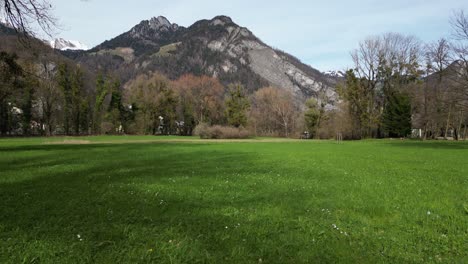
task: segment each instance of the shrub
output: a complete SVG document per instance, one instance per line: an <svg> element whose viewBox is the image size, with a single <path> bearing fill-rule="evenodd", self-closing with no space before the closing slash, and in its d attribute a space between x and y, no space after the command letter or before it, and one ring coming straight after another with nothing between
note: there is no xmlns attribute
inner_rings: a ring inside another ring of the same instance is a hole
<svg viewBox="0 0 468 264"><path fill-rule="evenodd" d="M101 133L106 134L110 134L114 133L114 125L112 123L108 122L102 122L101 127Z"/></svg>
<svg viewBox="0 0 468 264"><path fill-rule="evenodd" d="M206 138L208 137L208 133L209 125L205 123L199 123L195 128L193 132L194 135L199 136L201 137L199 138Z"/></svg>
<svg viewBox="0 0 468 264"><path fill-rule="evenodd" d="M241 139L248 138L250 135L246 129L242 127L238 128L227 126L219 126L221 125L210 126L205 123L200 123L195 129L193 133L203 139Z"/></svg>

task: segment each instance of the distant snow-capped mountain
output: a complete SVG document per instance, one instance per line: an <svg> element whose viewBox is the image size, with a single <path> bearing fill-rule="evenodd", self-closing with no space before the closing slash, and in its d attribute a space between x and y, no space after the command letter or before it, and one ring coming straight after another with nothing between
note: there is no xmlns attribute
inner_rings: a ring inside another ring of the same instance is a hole
<svg viewBox="0 0 468 264"><path fill-rule="evenodd" d="M337 78L341 78L345 77L345 73L342 71L328 70L330 71L326 71L322 73L325 74L325 75Z"/></svg>
<svg viewBox="0 0 468 264"><path fill-rule="evenodd" d="M66 40L62 38L57 38L57 39L50 41L49 44L52 48L60 50L87 50L90 48L84 44L78 41L72 40Z"/></svg>

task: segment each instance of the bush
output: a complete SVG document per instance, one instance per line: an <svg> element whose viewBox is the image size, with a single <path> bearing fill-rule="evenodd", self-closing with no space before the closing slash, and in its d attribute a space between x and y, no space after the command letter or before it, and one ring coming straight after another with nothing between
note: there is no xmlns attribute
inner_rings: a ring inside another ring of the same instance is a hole
<svg viewBox="0 0 468 264"><path fill-rule="evenodd" d="M114 132L114 125L112 123L108 122L102 122L101 127L101 133L104 134L113 134Z"/></svg>
<svg viewBox="0 0 468 264"><path fill-rule="evenodd" d="M203 139L241 139L248 138L250 135L246 129L242 128L237 128L233 127L216 125L214 126L210 126L205 123L200 123L195 129L193 133Z"/></svg>

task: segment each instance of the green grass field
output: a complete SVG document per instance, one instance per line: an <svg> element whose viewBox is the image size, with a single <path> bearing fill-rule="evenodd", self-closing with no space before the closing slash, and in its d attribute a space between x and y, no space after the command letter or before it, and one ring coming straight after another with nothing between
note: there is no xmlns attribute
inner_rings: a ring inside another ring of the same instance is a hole
<svg viewBox="0 0 468 264"><path fill-rule="evenodd" d="M85 138L65 138L0 139L0 263L307 263L468 263L468 142L376 141L345 142L254 139L237 142L204 141L193 138L163 137L89 137Z"/></svg>

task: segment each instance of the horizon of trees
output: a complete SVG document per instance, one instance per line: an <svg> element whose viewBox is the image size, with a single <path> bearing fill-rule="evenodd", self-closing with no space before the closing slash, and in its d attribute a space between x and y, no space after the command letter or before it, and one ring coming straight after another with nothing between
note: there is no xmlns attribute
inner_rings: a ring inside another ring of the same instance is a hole
<svg viewBox="0 0 468 264"><path fill-rule="evenodd" d="M345 82L338 89L346 104L350 118L350 122L346 137L351 138L382 137L405 137L415 131L422 139L448 138L463 139L467 137L468 87L468 16L461 10L454 13L451 19L452 33L453 37L449 40L442 38L432 43L425 44L413 36L408 36L397 33L389 33L378 36L372 36L359 43L359 47L351 53L355 68L347 71Z"/></svg>

